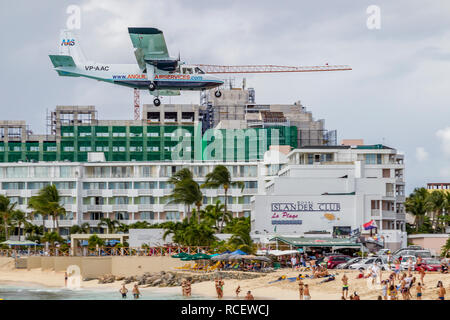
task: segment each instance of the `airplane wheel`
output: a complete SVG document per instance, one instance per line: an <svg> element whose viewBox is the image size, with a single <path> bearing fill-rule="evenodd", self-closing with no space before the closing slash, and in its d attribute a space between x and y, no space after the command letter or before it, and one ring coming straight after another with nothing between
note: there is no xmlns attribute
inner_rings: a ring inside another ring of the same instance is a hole
<svg viewBox="0 0 450 320"><path fill-rule="evenodd" d="M215 93L215 97L220 98L222 95L223 94L219 91L216 91Z"/></svg>
<svg viewBox="0 0 450 320"><path fill-rule="evenodd" d="M156 107L160 106L161 104L161 102L159 98L155 98L153 102Z"/></svg>
<svg viewBox="0 0 450 320"><path fill-rule="evenodd" d="M152 81L149 85L149 90L152 91L156 90L156 86Z"/></svg>

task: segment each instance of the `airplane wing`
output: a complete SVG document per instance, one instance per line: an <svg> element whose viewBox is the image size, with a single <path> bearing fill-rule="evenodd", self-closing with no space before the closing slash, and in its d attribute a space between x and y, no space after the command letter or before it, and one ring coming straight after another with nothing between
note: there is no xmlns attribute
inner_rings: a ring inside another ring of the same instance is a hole
<svg viewBox="0 0 450 320"><path fill-rule="evenodd" d="M161 60L168 59L169 55L163 33L161 30L154 28L149 28L131 27L128 28L130 36L133 46L136 50L135 51L135 55L139 66L142 70L146 69L146 64L153 61L157 60Z"/></svg>

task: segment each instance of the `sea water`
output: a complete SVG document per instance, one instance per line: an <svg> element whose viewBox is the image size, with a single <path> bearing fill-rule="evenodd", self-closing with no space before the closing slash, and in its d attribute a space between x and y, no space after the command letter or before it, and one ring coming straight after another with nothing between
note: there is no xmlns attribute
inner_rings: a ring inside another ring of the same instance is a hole
<svg viewBox="0 0 450 320"><path fill-rule="evenodd" d="M119 291L119 289L115 290L100 289L96 290L88 289L82 289L52 288L33 285L18 285L0 284L0 299L7 300L123 300ZM163 290L155 288L151 290L141 290L142 295L139 300L183 300L188 299L173 290ZM205 299L205 297L197 296L192 296L188 298L191 300L200 300ZM126 300L134 300L131 292L131 288L130 287Z"/></svg>

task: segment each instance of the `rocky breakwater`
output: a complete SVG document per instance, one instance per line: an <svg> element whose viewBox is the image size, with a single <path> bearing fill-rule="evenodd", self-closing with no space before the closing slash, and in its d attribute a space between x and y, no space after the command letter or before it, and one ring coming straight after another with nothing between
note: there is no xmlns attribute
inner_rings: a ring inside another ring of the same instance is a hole
<svg viewBox="0 0 450 320"><path fill-rule="evenodd" d="M136 282L143 287L173 287L180 286L183 279L189 279L191 283L195 283L207 281L212 281L219 277L223 279L237 279L239 280L252 279L264 276L265 274L238 272L225 272L203 273L195 273L173 272L172 271L166 272L162 271L157 273L146 273L140 276L135 276L123 277L111 275L103 275L98 280L98 284L111 283L118 281L123 281L122 284L128 284Z"/></svg>

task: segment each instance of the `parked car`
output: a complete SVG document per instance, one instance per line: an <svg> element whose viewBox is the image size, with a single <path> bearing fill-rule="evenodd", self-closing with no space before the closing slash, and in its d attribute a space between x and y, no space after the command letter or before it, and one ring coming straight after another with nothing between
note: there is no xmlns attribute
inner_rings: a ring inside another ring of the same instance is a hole
<svg viewBox="0 0 450 320"><path fill-rule="evenodd" d="M351 258L351 257L344 255L332 255L334 256L330 256L326 257L327 263L327 267L328 269L332 269L336 267L338 265L345 262L349 261Z"/></svg>
<svg viewBox="0 0 450 320"><path fill-rule="evenodd" d="M422 265L425 269L427 271L437 271L437 272L441 271L441 261L437 260L439 259L430 258L427 258L423 259Z"/></svg>
<svg viewBox="0 0 450 320"><path fill-rule="evenodd" d="M355 263L359 262L363 259L360 257L356 257L351 259L346 262L338 264L335 268L336 269L348 269L350 265L354 264Z"/></svg>
<svg viewBox="0 0 450 320"><path fill-rule="evenodd" d="M386 255L392 251L389 249L381 249L374 254L377 256L388 256Z"/></svg>
<svg viewBox="0 0 450 320"><path fill-rule="evenodd" d="M432 258L432 255L430 251L428 250L411 250L407 249L409 250L404 250L399 253L394 255L394 260L405 256L413 256L417 257L420 256L423 258Z"/></svg>
<svg viewBox="0 0 450 320"><path fill-rule="evenodd" d="M402 256L402 258L400 262L400 269L403 270L408 270L409 266L409 259L413 260L412 261L412 271L414 271L417 260L416 256L410 255L406 256Z"/></svg>
<svg viewBox="0 0 450 320"><path fill-rule="evenodd" d="M372 258L367 258L360 261L349 266L348 269L359 270L366 270L374 264L377 264L381 269L382 270L389 270L389 266L387 263L387 259L383 257L370 257Z"/></svg>

